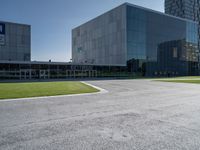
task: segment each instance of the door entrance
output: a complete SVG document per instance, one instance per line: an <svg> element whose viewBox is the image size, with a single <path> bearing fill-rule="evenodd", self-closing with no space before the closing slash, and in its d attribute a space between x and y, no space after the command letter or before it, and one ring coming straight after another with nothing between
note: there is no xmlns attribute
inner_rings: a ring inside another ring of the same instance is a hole
<svg viewBox="0 0 200 150"><path fill-rule="evenodd" d="M47 70L40 70L40 79L49 79L49 71Z"/></svg>
<svg viewBox="0 0 200 150"><path fill-rule="evenodd" d="M20 79L22 80L31 79L31 70L27 69L29 70L20 70Z"/></svg>

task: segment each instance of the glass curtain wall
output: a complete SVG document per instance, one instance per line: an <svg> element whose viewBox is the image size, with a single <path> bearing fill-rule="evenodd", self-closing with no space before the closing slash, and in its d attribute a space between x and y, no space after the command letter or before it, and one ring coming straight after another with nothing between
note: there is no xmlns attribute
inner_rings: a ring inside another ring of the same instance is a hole
<svg viewBox="0 0 200 150"><path fill-rule="evenodd" d="M198 54L199 54L197 46L198 44L198 28L197 23L184 20L162 14L156 12L138 8L137 7L127 6L127 64L129 72L136 72L143 76L173 76L194 75L198 75Z"/></svg>

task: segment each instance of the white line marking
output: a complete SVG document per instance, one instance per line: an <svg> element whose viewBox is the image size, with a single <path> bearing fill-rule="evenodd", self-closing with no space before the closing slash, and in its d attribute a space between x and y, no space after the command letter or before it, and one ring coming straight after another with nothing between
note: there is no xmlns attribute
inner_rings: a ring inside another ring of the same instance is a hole
<svg viewBox="0 0 200 150"><path fill-rule="evenodd" d="M17 101L29 100L30 102L30 100L41 99L56 98L68 97L79 96L83 96L94 95L99 94L108 93L108 91L104 89L93 85L83 81L80 82L83 83L94 88L98 89L99 91L100 92L89 93L73 94L65 95L49 96L34 97L24 98L8 99L1 99L0 102L4 102Z"/></svg>
<svg viewBox="0 0 200 150"><path fill-rule="evenodd" d="M99 90L98 94L99 93L108 93L108 91L102 88L96 86L88 83L84 81L81 81L81 83L83 83L94 88Z"/></svg>

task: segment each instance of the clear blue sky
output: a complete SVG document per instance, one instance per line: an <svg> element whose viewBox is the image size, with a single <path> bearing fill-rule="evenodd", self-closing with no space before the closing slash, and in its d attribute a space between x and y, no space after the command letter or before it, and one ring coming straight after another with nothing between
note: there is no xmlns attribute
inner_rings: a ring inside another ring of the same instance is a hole
<svg viewBox="0 0 200 150"><path fill-rule="evenodd" d="M45 61L52 59L52 61L69 61L71 57L71 29L113 8L125 2L127 2L142 6L163 12L164 10L164 0L1 0L0 3L1 7L0 20L3 21L8 21L27 24L30 24L32 28L32 60Z"/></svg>

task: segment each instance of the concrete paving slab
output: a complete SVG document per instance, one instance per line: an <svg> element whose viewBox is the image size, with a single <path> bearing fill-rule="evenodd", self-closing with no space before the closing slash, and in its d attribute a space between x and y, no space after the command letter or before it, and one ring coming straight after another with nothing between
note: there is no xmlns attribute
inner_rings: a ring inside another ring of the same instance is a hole
<svg viewBox="0 0 200 150"><path fill-rule="evenodd" d="M68 97L50 97L45 99L16 101L6 101L0 103L0 149L4 150L17 149L27 149L31 150L40 149L61 149L80 150L84 149L88 150L92 149L99 150L134 150L158 150L162 149L171 150L180 150L185 149L198 150L200 146L200 85L196 84L180 84L154 81L150 80L108 80L104 81L88 81L88 83L109 91L102 94L84 95Z"/></svg>

